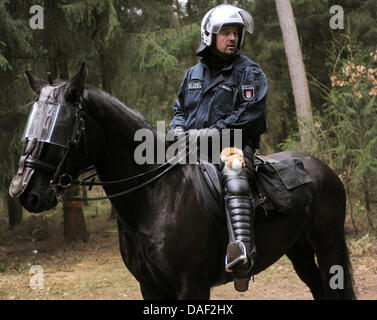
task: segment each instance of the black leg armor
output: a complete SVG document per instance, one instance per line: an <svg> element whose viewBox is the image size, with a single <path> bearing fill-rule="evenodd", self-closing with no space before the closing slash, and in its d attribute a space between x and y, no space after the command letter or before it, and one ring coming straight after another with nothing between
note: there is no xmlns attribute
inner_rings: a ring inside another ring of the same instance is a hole
<svg viewBox="0 0 377 320"><path fill-rule="evenodd" d="M235 286L238 291L246 291L248 287L248 283L249 279L247 274L253 265L256 255L256 251L254 241L254 234L253 230L254 224L254 203L250 186L249 179L252 173L249 168L245 167L237 174L231 175L226 174L224 168L221 169L224 189L224 198L228 223L229 241L226 254L225 268L227 272L232 272L235 282Z"/></svg>

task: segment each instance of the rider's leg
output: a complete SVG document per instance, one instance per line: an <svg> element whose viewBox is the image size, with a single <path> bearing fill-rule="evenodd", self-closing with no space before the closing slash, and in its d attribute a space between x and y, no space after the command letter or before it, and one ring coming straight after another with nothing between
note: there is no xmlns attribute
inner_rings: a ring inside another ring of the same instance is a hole
<svg viewBox="0 0 377 320"><path fill-rule="evenodd" d="M227 248L226 261L226 271L232 272L235 280L235 286L237 290L242 291L247 290L249 278L247 274L253 265L255 260L256 253L253 233L254 211L254 206L249 180L251 173L250 169L246 167L236 170L228 170L225 164L221 168L224 190L224 198L228 222L228 228L230 241Z"/></svg>

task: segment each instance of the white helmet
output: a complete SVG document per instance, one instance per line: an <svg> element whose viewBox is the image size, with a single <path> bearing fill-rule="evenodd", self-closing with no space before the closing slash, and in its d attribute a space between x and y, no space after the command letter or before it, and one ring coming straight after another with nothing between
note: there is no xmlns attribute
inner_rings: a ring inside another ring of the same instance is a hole
<svg viewBox="0 0 377 320"><path fill-rule="evenodd" d="M253 32L254 24L253 19L249 12L229 4L221 4L212 9L207 12L202 21L201 26L201 42L199 47L196 53L198 56L202 56L205 49L211 46L213 35L218 33L224 25L232 24L233 25L239 25L242 27L242 31L240 33L240 37L237 46L238 50L243 42L245 30L251 34Z"/></svg>

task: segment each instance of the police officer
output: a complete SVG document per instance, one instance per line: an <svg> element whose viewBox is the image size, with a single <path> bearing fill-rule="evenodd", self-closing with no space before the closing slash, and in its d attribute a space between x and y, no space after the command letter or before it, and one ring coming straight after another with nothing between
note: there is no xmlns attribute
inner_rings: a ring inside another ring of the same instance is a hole
<svg viewBox="0 0 377 320"><path fill-rule="evenodd" d="M245 151L249 154L251 159L241 159L243 169L233 172L225 163L220 167L222 175L230 241L227 248L225 269L232 273L236 290L241 291L247 291L250 275L250 271L255 261L256 253L253 234L254 206L250 185L253 172L253 157L259 142L259 136L266 131L266 107L267 85L266 77L259 65L247 57L238 54L246 32L253 33L253 18L247 11L228 4L223 4L216 7L207 12L202 21L201 28L201 42L196 54L202 58L197 64L189 69L186 73L173 108L174 116L170 125L177 134L192 129L206 132L216 130L221 133L221 129L242 129L242 139L243 151L232 148L225 152L225 160L235 155L242 157Z"/></svg>

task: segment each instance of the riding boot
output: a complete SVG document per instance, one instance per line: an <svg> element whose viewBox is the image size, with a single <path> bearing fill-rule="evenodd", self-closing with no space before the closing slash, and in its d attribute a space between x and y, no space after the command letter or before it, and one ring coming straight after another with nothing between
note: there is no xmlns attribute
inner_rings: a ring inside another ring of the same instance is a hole
<svg viewBox="0 0 377 320"><path fill-rule="evenodd" d="M254 204L248 178L249 174L246 168L242 168L238 174L232 175L226 175L222 169L222 174L224 189L224 199L226 206L228 228L230 241L227 248L225 264L225 268L227 272L232 272L236 290L245 292L248 288L248 284L250 276L248 274L255 262L256 252L254 241L253 223L254 221Z"/></svg>

